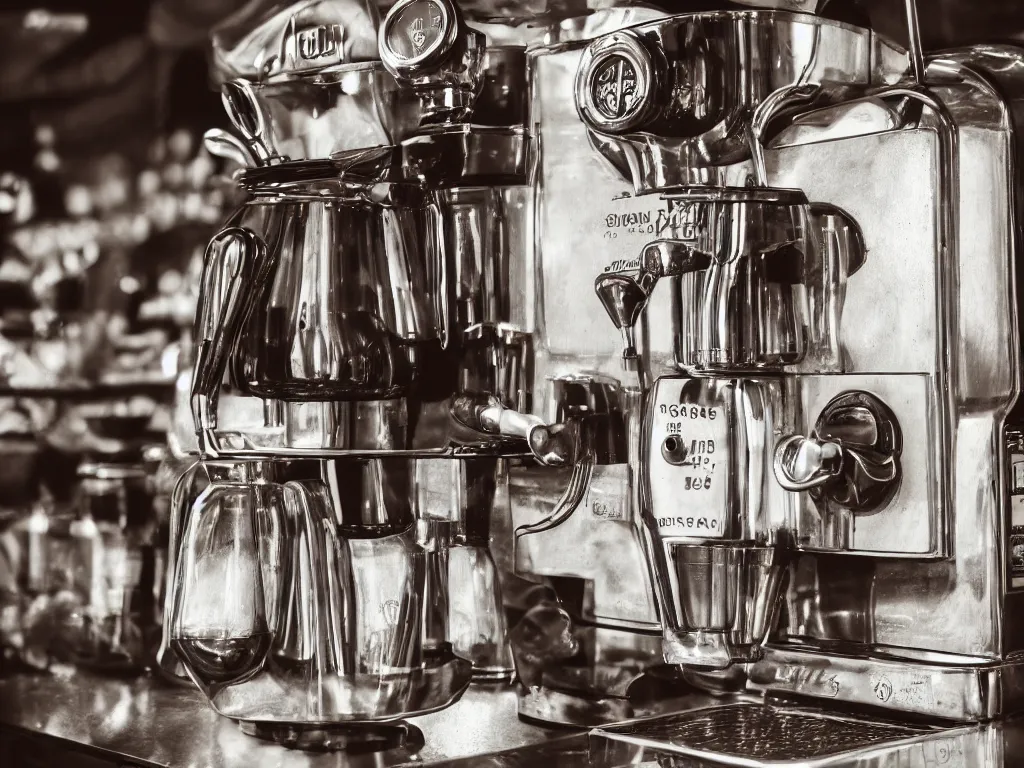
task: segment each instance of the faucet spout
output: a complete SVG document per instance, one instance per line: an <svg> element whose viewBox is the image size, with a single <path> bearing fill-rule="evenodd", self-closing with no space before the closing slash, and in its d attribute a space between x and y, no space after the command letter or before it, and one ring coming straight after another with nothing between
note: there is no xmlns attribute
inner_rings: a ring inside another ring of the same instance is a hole
<svg viewBox="0 0 1024 768"><path fill-rule="evenodd" d="M623 269L607 271L598 276L595 282L595 290L605 309L616 328L622 333L624 349L623 360L635 360L638 356L635 339L635 325L640 318L660 278L680 275L707 268L712 262L711 256L696 249L693 244L683 240L663 239L650 242L644 247L641 257Z"/></svg>

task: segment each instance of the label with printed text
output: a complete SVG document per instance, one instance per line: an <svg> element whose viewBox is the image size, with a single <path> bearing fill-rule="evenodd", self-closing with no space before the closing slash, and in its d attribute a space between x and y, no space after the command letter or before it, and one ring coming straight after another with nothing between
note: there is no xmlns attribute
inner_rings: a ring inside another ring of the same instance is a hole
<svg viewBox="0 0 1024 768"><path fill-rule="evenodd" d="M622 252L612 248L611 252L617 252L617 257L606 264L604 272L618 272L640 268L642 246L638 248L637 235L650 241L664 238L692 243L698 240L699 226L697 218L698 207L690 205L675 205L667 207L620 211L608 213L604 219L604 240L616 243L621 239L632 244ZM643 205L643 198L638 198L639 203Z"/></svg>
<svg viewBox="0 0 1024 768"><path fill-rule="evenodd" d="M630 503L629 468L625 463L596 467L583 504L594 520L605 521L623 522L630 520Z"/></svg>
<svg viewBox="0 0 1024 768"><path fill-rule="evenodd" d="M689 402L682 382L700 383L687 379L662 379L658 383L653 403L650 455L650 483L652 510L659 533L664 537L723 538L729 533L726 529L728 514L729 413L726 407L714 398L701 397L702 402Z"/></svg>

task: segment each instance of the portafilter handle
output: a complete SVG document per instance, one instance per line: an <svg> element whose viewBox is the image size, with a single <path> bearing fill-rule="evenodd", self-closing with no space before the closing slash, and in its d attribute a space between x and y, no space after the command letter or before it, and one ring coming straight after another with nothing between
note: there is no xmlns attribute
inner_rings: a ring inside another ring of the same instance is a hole
<svg viewBox="0 0 1024 768"><path fill-rule="evenodd" d="M498 398L488 394L471 394L463 393L453 397L450 406L450 411L454 419L465 427L482 434L500 436L525 440L533 456L543 464L551 466L565 466L574 463L576 436L571 424L561 424L549 425L537 416L520 412L502 405Z"/></svg>

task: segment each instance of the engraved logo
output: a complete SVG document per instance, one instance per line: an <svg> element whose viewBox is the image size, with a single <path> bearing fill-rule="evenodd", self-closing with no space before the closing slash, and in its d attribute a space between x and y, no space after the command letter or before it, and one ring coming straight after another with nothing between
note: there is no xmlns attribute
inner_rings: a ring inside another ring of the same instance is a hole
<svg viewBox="0 0 1024 768"><path fill-rule="evenodd" d="M391 37L398 44L394 47L396 53L406 58L420 54L437 40L441 34L442 16L440 11L433 2L411 4L397 21L398 26L408 43L402 43L400 37Z"/></svg>
<svg viewBox="0 0 1024 768"><path fill-rule="evenodd" d="M591 509L594 517L604 520L623 520L625 517L619 505L605 501L595 500L591 502Z"/></svg>
<svg viewBox="0 0 1024 768"><path fill-rule="evenodd" d="M935 763L939 765L944 765L950 762L953 758L955 754L955 744L950 740L942 740L934 744L933 754Z"/></svg>
<svg viewBox="0 0 1024 768"><path fill-rule="evenodd" d="M957 739L949 738L950 739L928 740L921 745L921 751L923 758L923 765L929 766L956 765L965 765L963 746ZM914 761L916 765L922 761Z"/></svg>
<svg viewBox="0 0 1024 768"><path fill-rule="evenodd" d="M834 675L825 681L825 695L831 698L833 698L837 696L840 690L840 686Z"/></svg>
<svg viewBox="0 0 1024 768"><path fill-rule="evenodd" d="M324 26L318 26L301 30L296 33L297 48L302 60L313 60L327 56L335 56L338 52L337 40L338 36L337 31L334 27Z"/></svg>
<svg viewBox="0 0 1024 768"><path fill-rule="evenodd" d="M893 690L891 682L886 678L883 677L876 682L874 686L874 692L878 700L882 702L887 702L891 697Z"/></svg>
<svg viewBox="0 0 1024 768"><path fill-rule="evenodd" d="M600 114L607 119L616 120L629 116L639 108L642 97L639 87L639 78L635 65L624 56L609 56L596 67L591 79L593 103Z"/></svg>
<svg viewBox="0 0 1024 768"><path fill-rule="evenodd" d="M381 613L386 622L393 627L397 624L400 611L400 603L396 600L388 600L381 605Z"/></svg>
<svg viewBox="0 0 1024 768"><path fill-rule="evenodd" d="M413 23L410 32L410 38L414 46L419 50L421 49L426 41L426 35L423 30L423 21L421 18L417 18Z"/></svg>

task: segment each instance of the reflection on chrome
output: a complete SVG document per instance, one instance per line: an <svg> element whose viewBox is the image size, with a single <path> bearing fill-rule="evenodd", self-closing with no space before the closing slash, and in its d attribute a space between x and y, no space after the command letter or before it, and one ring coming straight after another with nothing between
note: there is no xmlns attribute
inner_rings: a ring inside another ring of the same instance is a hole
<svg viewBox="0 0 1024 768"><path fill-rule="evenodd" d="M1013 618L1024 582L1017 464L1024 462L1016 405L1021 381L1017 296L1018 125L1024 54L1010 47L975 47L922 57L913 0L905 4L911 51L805 3L760 2L674 15L654 9L608 8L566 19L569 8L530 25L501 24L505 4L401 0L379 20L364 4L306 1L221 32L214 47L232 132L207 135L210 150L248 166L237 177L248 197L211 241L204 258L189 401L200 463L175 493L173 574L164 640L217 712L243 723L243 732L289 743L335 749L347 740L338 727L382 725L446 708L477 692L514 684L522 719L591 729L590 760L599 766L654 761L755 765L778 761L870 765L931 759L933 749L987 755L984 731L948 726L1003 718L1021 710L1023 636Z"/></svg>

